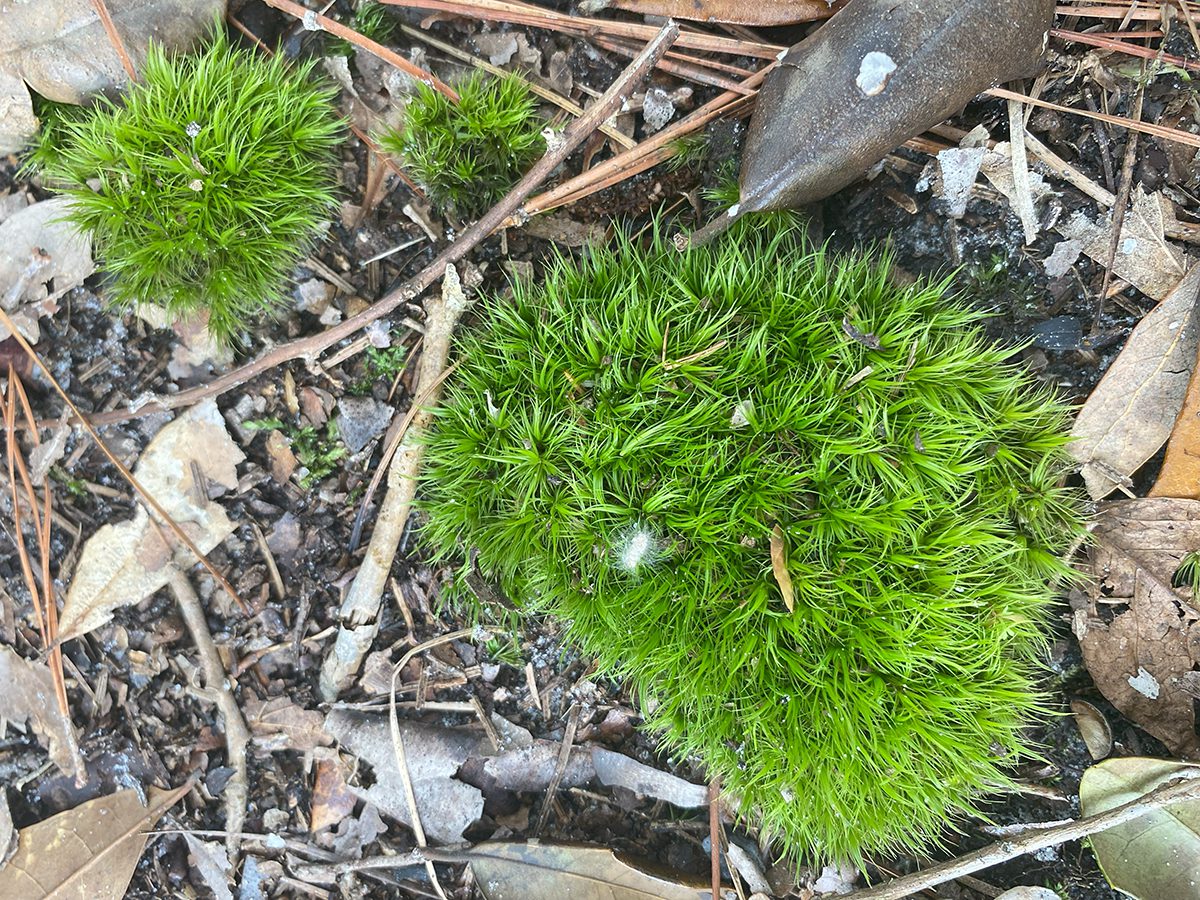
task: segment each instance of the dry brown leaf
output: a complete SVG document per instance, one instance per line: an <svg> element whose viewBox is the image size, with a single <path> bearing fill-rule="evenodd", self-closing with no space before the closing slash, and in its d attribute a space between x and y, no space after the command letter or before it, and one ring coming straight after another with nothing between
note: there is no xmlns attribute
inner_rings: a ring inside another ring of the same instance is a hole
<svg viewBox="0 0 1200 900"><path fill-rule="evenodd" d="M325 751L327 756L317 757L315 765L315 774L311 804L310 831L315 834L325 828L337 826L353 812L357 799L346 783L341 764L334 751Z"/></svg>
<svg viewBox="0 0 1200 900"><path fill-rule="evenodd" d="M0 0L0 155L19 151L37 131L38 123L31 106L30 89L53 101L79 104L99 93L107 93L127 82L126 73L89 0ZM127 0L109 4L113 21L136 68L141 68L149 40L171 49L182 49L211 28L225 9L225 0Z"/></svg>
<svg viewBox="0 0 1200 900"><path fill-rule="evenodd" d="M1194 362L1191 376L1179 415L1169 438L1164 461L1156 482L1149 493L1154 496L1200 499L1200 366ZM1200 293L1200 281L1196 289Z"/></svg>
<svg viewBox="0 0 1200 900"><path fill-rule="evenodd" d="M231 866L225 844L214 841L206 841L189 832L185 832L183 836L189 851L189 864L195 869L215 900L234 900L229 885L229 878Z"/></svg>
<svg viewBox="0 0 1200 900"><path fill-rule="evenodd" d="M483 812L483 796L479 790L457 779L456 773L469 756L487 756L485 737L462 730L423 725L419 723L401 722L399 727L405 744L409 773L422 825L431 841L448 845L464 841L463 831L477 820ZM387 715L366 715L336 708L326 717L325 730L345 748L370 764L376 781L367 788L350 785L357 796L377 806L381 812L411 827L411 818L393 744Z"/></svg>
<svg viewBox="0 0 1200 900"><path fill-rule="evenodd" d="M1117 502L1104 506L1095 521L1089 562L1093 577L1089 610L1076 610L1074 628L1089 672L1102 694L1128 718L1165 743L1173 752L1192 757L1200 755L1200 741L1196 736L1192 672L1200 655L1200 616L1187 589L1170 586L1183 557L1200 546L1200 501L1167 498L1151 498Z"/></svg>
<svg viewBox="0 0 1200 900"><path fill-rule="evenodd" d="M1139 186L1135 191L1125 218L1112 265L1113 273L1123 279L1154 300L1163 300L1177 287L1184 276L1188 265L1184 252L1169 242L1165 235L1166 228L1176 221L1172 202L1160 193L1148 194ZM1107 263L1112 244L1113 225L1111 221L1093 222L1081 212L1056 227L1068 239L1079 240L1083 245L1083 252L1102 265Z"/></svg>
<svg viewBox="0 0 1200 900"><path fill-rule="evenodd" d="M1110 724L1102 711L1089 702L1079 699L1071 701L1071 708L1078 730L1092 758L1098 761L1110 755L1113 745L1113 736Z"/></svg>
<svg viewBox="0 0 1200 900"><path fill-rule="evenodd" d="M145 833L191 786L185 785L172 791L149 789L149 807L143 807L137 791L129 790L98 798L21 830L17 852L0 871L0 897L33 900L48 898L55 900L122 900L148 838Z"/></svg>
<svg viewBox="0 0 1200 900"><path fill-rule="evenodd" d="M0 222L0 305L9 313L20 332L32 343L36 343L40 335L38 319L56 310L55 298L82 283L94 270L90 237L80 233L62 219L70 202L64 198L54 198L24 207ZM8 336L8 329L0 325L0 340ZM53 281L53 294L48 290Z"/></svg>
<svg viewBox="0 0 1200 900"><path fill-rule="evenodd" d="M787 567L785 538L781 526L776 523L770 536L770 551L772 570L779 587L785 606L789 612L794 612L794 590L790 575Z"/></svg>
<svg viewBox="0 0 1200 900"><path fill-rule="evenodd" d="M979 92L1001 82L1030 74L1040 62L1055 9L1054 0L925 0L901 4L891 0L857 0L784 55L761 89L742 155L740 211L759 211L799 206L823 199L859 178L895 148L962 109Z"/></svg>
<svg viewBox="0 0 1200 900"><path fill-rule="evenodd" d="M758 0L752 3L741 0L598 0L598 2L580 3L580 12L589 15L607 8L620 9L643 15L650 15L697 21L765 27L800 23L826 19L845 5L848 0Z"/></svg>
<svg viewBox="0 0 1200 900"><path fill-rule="evenodd" d="M231 439L214 400L206 400L187 410L162 429L144 451L134 471L135 477L183 529L204 554L213 549L235 529L221 505L208 498L212 489L233 489L237 484L236 466L245 456ZM151 521L144 507L139 505L132 520L104 525L85 544L60 617L60 634L63 641L91 631L108 621L116 608L137 603L165 585L172 560L185 569L195 562L190 551L167 545L163 530Z"/></svg>
<svg viewBox="0 0 1200 900"><path fill-rule="evenodd" d="M1160 304L1144 316L1127 340L1126 345L1082 408L1073 427L1070 451L1081 464L1081 473L1093 499L1102 499L1131 477L1167 441L1183 403L1198 344L1195 310L1200 281L1200 266L1194 266L1182 283Z"/></svg>
<svg viewBox="0 0 1200 900"><path fill-rule="evenodd" d="M79 752L72 723L62 715L57 701L53 677L47 665L25 659L7 646L0 647L0 721L9 721L22 725L28 720L38 737L48 746L49 756L65 774L79 778L85 773L84 763Z"/></svg>
<svg viewBox="0 0 1200 900"><path fill-rule="evenodd" d="M561 900L567 896L575 900L703 900L710 896L710 890L700 885L688 886L636 867L618 858L607 848L541 844L483 843L462 856L470 864L477 884L486 900Z"/></svg>
<svg viewBox="0 0 1200 900"><path fill-rule="evenodd" d="M319 747L331 745L334 741L324 730L324 713L305 709L286 697L278 697L263 701L253 697L242 704L247 722L253 734L255 745L268 751L291 750L307 753Z"/></svg>

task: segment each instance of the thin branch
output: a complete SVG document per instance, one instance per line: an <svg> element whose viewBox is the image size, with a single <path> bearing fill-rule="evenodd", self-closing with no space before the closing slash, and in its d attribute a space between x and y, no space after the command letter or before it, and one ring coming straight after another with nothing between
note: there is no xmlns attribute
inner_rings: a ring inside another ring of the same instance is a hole
<svg viewBox="0 0 1200 900"><path fill-rule="evenodd" d="M136 71L104 0L92 0L92 4L111 43L128 75L131 82L138 80Z"/></svg>
<svg viewBox="0 0 1200 900"><path fill-rule="evenodd" d="M459 100L458 94L433 74L413 64L388 48L342 24L290 0L263 0L266 4L299 19L307 30L322 30L352 43L392 65L414 78L432 87L455 103Z"/></svg>
<svg viewBox="0 0 1200 900"><path fill-rule="evenodd" d="M1106 812L1049 828L1033 830L1014 838L996 843L980 850L878 886L847 895L846 900L902 900L913 894L1043 849L1078 840L1132 821L1150 812L1175 803L1200 799L1200 777L1199 773L1182 781L1172 781L1137 799Z"/></svg>
<svg viewBox="0 0 1200 900"><path fill-rule="evenodd" d="M208 628L206 613L202 603L186 574L171 563L168 573L168 582L190 635L197 649L205 681L205 686L223 721L228 758L227 763L235 772L224 787L226 844L231 863L236 867L240 840L245 820L249 794L247 748L250 741L250 732L232 690L217 647Z"/></svg>

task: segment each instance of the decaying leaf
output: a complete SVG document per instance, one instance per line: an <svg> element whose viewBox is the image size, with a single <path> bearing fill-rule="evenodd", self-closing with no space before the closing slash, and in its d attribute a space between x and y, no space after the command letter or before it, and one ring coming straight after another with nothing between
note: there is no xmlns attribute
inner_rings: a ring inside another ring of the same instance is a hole
<svg viewBox="0 0 1200 900"><path fill-rule="evenodd" d="M0 647L0 720L23 725L27 720L43 743L47 744L50 757L65 774L78 777L84 773L84 763L79 752L72 723L61 714L56 696L53 678L47 664L26 660L7 646Z"/></svg>
<svg viewBox="0 0 1200 900"><path fill-rule="evenodd" d="M643 764L623 754L600 748L592 748L591 755L596 774L601 782L609 787L620 786L636 794L664 801L680 808L701 808L708 806L708 795L706 786L693 784L677 776Z"/></svg>
<svg viewBox="0 0 1200 900"><path fill-rule="evenodd" d="M312 792L310 823L310 831L315 834L324 828L336 826L352 813L357 799L347 786L340 761L335 751L325 750L316 756L314 782Z"/></svg>
<svg viewBox="0 0 1200 900"><path fill-rule="evenodd" d="M537 844L484 843L465 854L474 874L476 882L486 900L560 900L566 896L576 900L703 900L711 893L699 885L691 887L635 867L623 861L607 848Z"/></svg>
<svg viewBox="0 0 1200 900"><path fill-rule="evenodd" d="M794 611L794 589L787 566L786 553L786 542L781 526L777 523L773 529L769 539L772 571L780 590L783 601L789 613Z"/></svg>
<svg viewBox="0 0 1200 900"><path fill-rule="evenodd" d="M143 453L134 471L135 477L205 554L224 540L235 529L221 505L209 499L214 490L231 489L237 485L236 466L245 456L228 435L215 401L204 400L162 428ZM162 529L151 521L144 507L138 507L132 520L102 526L85 544L60 617L60 633L63 641L91 631L108 621L116 608L137 603L166 584L169 565L175 559L185 569L195 562L189 550L169 545Z"/></svg>
<svg viewBox="0 0 1200 900"><path fill-rule="evenodd" d="M1200 896L1200 801L1185 801L1156 809L1130 822L1091 836L1090 841L1102 871L1113 886L1138 900L1197 900ZM1079 791L1081 809L1084 815L1092 816L1131 802L1183 774L1192 774L1196 768L1185 763L1138 757L1109 759L1084 771Z"/></svg>
<svg viewBox="0 0 1200 900"><path fill-rule="evenodd" d="M444 844L463 842L463 831L479 818L483 810L483 796L479 790L457 779L455 774L469 756L486 756L485 739L468 731L401 722L400 729L405 745L409 776L415 793L418 812L426 834L431 841ZM411 827L412 822L387 717L335 709L326 717L325 730L345 748L372 766L375 780L368 788L350 785L356 795L375 805L385 814Z"/></svg>
<svg viewBox="0 0 1200 900"><path fill-rule="evenodd" d="M61 196L27 206L0 221L0 305L9 313L20 332L32 343L36 343L40 335L38 320L41 316L51 314L57 309L57 298L83 282L95 270L90 239L62 220L69 202ZM0 340L8 336L8 329L0 324Z"/></svg>
<svg viewBox="0 0 1200 900"><path fill-rule="evenodd" d="M1157 479L1150 492L1150 496L1155 496L1200 499L1200 367L1194 363L1181 409L1171 432L1162 466Z"/></svg>
<svg viewBox="0 0 1200 900"><path fill-rule="evenodd" d="M38 123L32 108L30 89L48 99L64 103L79 104L98 93L109 93L126 82L126 74L90 0L0 0L0 155L18 152L36 132ZM136 69L142 64L150 39L170 49L183 49L212 26L225 9L225 0L127 0L111 4L111 16Z"/></svg>
<svg viewBox="0 0 1200 900"><path fill-rule="evenodd" d="M1180 284L1188 265L1184 252L1165 238L1166 227L1175 222L1173 203L1160 193L1148 194L1139 186L1134 192L1129 209L1124 219L1112 266L1114 274L1123 279L1154 300L1163 300ZM1058 225L1058 229L1066 238L1078 240L1083 244L1083 252L1102 265L1107 264L1112 241L1113 225L1112 221L1094 222L1078 211L1069 219Z"/></svg>
<svg viewBox="0 0 1200 900"><path fill-rule="evenodd" d="M17 833L12 820L7 798L4 792L0 790L0 870L17 848Z"/></svg>
<svg viewBox="0 0 1200 900"><path fill-rule="evenodd" d="M589 0L585 0L578 5L582 14L591 15L608 8L619 9L643 15L650 15L689 20L763 27L785 25L826 19L847 4L848 0L760 0L751 4L745 0Z"/></svg>
<svg viewBox="0 0 1200 900"><path fill-rule="evenodd" d="M1101 499L1123 484L1167 441L1183 403L1198 344L1195 311L1200 282L1200 266L1195 266L1179 286L1160 304L1144 316L1079 413L1072 429L1071 453L1082 464L1081 473L1092 498Z"/></svg>
<svg viewBox="0 0 1200 900"><path fill-rule="evenodd" d="M324 730L324 715L318 711L305 709L286 697L277 697L264 701L251 697L242 706L257 747L269 751L290 750L308 753L319 747L330 745L334 741Z"/></svg>
<svg viewBox="0 0 1200 900"><path fill-rule="evenodd" d="M1102 711L1087 701L1076 699L1070 703L1077 727L1092 758L1098 761L1104 759L1111 753L1113 745L1113 736L1110 724Z"/></svg>
<svg viewBox="0 0 1200 900"><path fill-rule="evenodd" d="M807 39L789 50L763 86L749 131L742 163L740 210L751 211L800 206L828 196L860 177L890 151L963 108L976 94L995 84L1032 73L1042 56L1055 10L1054 0L856 0Z"/></svg>
<svg viewBox="0 0 1200 900"><path fill-rule="evenodd" d="M205 885L217 900L232 900L233 896L229 886L229 877L231 866L226 848L223 843L215 841L206 841L189 832L184 832L183 837L189 851L189 862L196 869Z"/></svg>
<svg viewBox="0 0 1200 900"><path fill-rule="evenodd" d="M148 838L146 833L157 821L191 786L185 785L170 792L150 788L148 807L142 805L138 791L129 790L98 798L21 830L17 852L0 870L0 897L33 900L44 898L91 900L122 900Z"/></svg>
<svg viewBox="0 0 1200 900"><path fill-rule="evenodd" d="M1074 626L1088 671L1103 695L1131 720L1162 741L1174 752L1188 757L1200 754L1200 742L1196 736L1192 671L1200 654L1200 616L1187 588L1172 588L1172 581L1184 555L1200 546L1200 501L1165 498L1149 498L1107 504L1095 519L1089 563L1093 577L1090 609L1077 611Z"/></svg>

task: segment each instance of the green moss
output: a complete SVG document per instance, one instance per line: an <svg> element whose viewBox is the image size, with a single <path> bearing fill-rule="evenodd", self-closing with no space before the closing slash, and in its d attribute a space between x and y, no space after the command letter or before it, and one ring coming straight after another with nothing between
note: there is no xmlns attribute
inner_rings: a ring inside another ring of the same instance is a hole
<svg viewBox="0 0 1200 900"><path fill-rule="evenodd" d="M380 44L387 45L394 39L397 31L397 23L384 4L364 0L357 7L347 25L361 35ZM341 38L335 38L328 43L327 56L352 56L356 50L353 44Z"/></svg>
<svg viewBox="0 0 1200 900"><path fill-rule="evenodd" d="M92 235L98 256L113 279L107 294L116 304L159 303L177 318L208 311L210 331L221 340L235 340L252 316L272 309L281 299L292 268L307 251L331 212L337 184L334 152L344 128L331 102L335 92L316 79L311 63L294 68L279 55L270 59L234 48L220 30L206 50L196 55L169 58L159 47L151 47L140 77L118 104L104 99L85 113L57 119L53 151L39 154L47 181L74 199L72 220Z"/></svg>
<svg viewBox="0 0 1200 900"><path fill-rule="evenodd" d="M776 217L738 225L718 245L681 254L662 242L645 251L627 243L553 266L542 287L515 283L512 301L495 302L459 346L462 367L450 384L427 452L425 540L447 561L478 547L478 566L521 604L562 617L571 640L636 689L647 721L673 753L697 755L785 852L826 859L925 847L985 792L1010 783L1006 767L1029 748L1023 729L1046 705L1038 686L1051 581L1069 575L1058 554L1081 532L1081 502L1063 487L1068 409L1007 361L1010 351L987 343L976 312L944 294L945 284L895 285L887 262L803 252L790 221ZM772 569L770 541L777 525L785 541L795 607L788 612Z"/></svg>
<svg viewBox="0 0 1200 900"><path fill-rule="evenodd" d="M401 160L437 207L450 206L462 216L475 217L488 209L506 194L544 150L543 121L537 114L534 97L521 79L512 75L497 79L477 71L454 86L461 100L456 104L430 86L422 84L407 106L403 128L379 135L380 144Z"/></svg>

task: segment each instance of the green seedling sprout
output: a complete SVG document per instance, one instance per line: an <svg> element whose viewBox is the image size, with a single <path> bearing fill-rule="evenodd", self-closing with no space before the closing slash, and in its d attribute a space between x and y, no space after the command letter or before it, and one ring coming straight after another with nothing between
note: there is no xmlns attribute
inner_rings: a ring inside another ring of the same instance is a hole
<svg viewBox="0 0 1200 900"><path fill-rule="evenodd" d="M107 296L119 306L156 302L178 319L207 312L209 332L224 342L236 341L254 316L273 310L281 301L294 265L306 254L333 210L337 181L334 151L343 138L344 125L332 104L335 91L316 78L312 63L294 66L278 54L271 58L233 47L219 28L205 50L174 58L152 45L137 81L118 102L101 98L90 110L57 117L41 148L33 150L32 163L42 168L46 182L72 199L70 220L91 235L103 267L112 277Z"/></svg>
<svg viewBox="0 0 1200 900"><path fill-rule="evenodd" d="M986 794L1012 784L1009 765L1032 748L1025 727L1048 708L1039 686L1053 581L1071 576L1060 555L1082 532L1082 503L1065 487L1068 409L983 336L980 313L946 294L948 282L898 285L890 261L806 251L792 220L771 217L738 225L717 244L680 253L660 238L646 250L626 239L579 262L559 259L540 286L515 282L511 300L493 302L459 346L462 367L450 382L426 452L424 536L439 561L470 559L524 609L556 615L572 640L608 674L628 681L667 751L700 759L778 847L793 857L862 860L867 853L925 850ZM782 541L792 596L785 596L772 563L772 541Z"/></svg>

